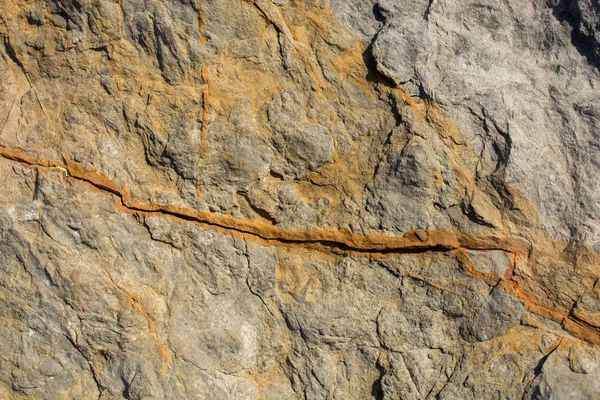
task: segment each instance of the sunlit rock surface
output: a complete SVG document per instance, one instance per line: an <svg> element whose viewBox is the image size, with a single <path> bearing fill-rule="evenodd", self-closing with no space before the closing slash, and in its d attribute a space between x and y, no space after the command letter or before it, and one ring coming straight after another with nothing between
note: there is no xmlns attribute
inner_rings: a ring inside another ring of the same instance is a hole
<svg viewBox="0 0 600 400"><path fill-rule="evenodd" d="M484 399L600 399L600 9L597 1L369 0L117 0L0 0L0 323L0 398L15 399Z"/></svg>

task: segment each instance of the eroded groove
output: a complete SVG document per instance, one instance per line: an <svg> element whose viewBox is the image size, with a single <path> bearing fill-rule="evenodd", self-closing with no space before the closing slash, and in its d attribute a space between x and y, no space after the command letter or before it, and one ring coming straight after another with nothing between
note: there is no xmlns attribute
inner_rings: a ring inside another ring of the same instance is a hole
<svg viewBox="0 0 600 400"><path fill-rule="evenodd" d="M476 250L499 250L519 254L528 254L530 246L525 240L518 238L508 238L493 236L478 236L452 233L440 230L428 231L426 237L420 239L416 232L412 231L403 236L393 236L381 234L368 235L350 232L324 229L308 230L285 230L269 224L201 211L170 205L159 205L132 201L128 188L124 184L120 185L108 178L92 170L85 169L78 164L65 158L63 163L50 160L40 160L29 157L17 151L0 146L0 156L33 167L55 168L65 172L68 177L87 183L98 189L118 197L123 208L132 212L144 214L158 214L181 220L195 222L206 227L274 245L307 245L311 247L315 245L344 253L403 254L415 254L427 252L446 252L459 249Z"/></svg>
<svg viewBox="0 0 600 400"><path fill-rule="evenodd" d="M118 207L121 211L150 216L157 215L168 217L180 222L193 222L205 228L253 241L268 246L306 248L346 255L367 256L373 259L411 254L436 253L450 253L465 265L465 273L476 279L492 279L497 281L506 292L520 300L530 312L560 323L564 329L579 338L595 344L600 344L600 329L583 320L567 315L555 309L536 303L519 286L512 276L517 260L527 260L531 251L531 245L523 239L514 237L480 236L460 234L439 230L427 231L425 236L416 231L409 232L403 236L395 236L379 234L368 235L349 232L324 229L308 230L284 230L273 225L249 220L245 220L176 206L151 204L133 201L129 191L125 184L120 185L107 177L65 158L61 162L30 157L17 150L0 146L0 156L31 168L39 168L54 169L64 173L66 177L86 183L98 190L113 195L119 199ZM465 250L494 251L503 251L511 254L511 263L502 277L488 275L476 270L467 255Z"/></svg>

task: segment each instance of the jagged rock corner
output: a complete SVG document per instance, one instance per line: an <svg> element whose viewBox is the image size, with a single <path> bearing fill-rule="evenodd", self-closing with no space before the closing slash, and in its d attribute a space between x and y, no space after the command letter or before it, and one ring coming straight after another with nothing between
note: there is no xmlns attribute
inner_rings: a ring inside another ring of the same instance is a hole
<svg viewBox="0 0 600 400"><path fill-rule="evenodd" d="M597 0L380 0L0 0L0 399L599 399L600 393L600 8Z"/></svg>

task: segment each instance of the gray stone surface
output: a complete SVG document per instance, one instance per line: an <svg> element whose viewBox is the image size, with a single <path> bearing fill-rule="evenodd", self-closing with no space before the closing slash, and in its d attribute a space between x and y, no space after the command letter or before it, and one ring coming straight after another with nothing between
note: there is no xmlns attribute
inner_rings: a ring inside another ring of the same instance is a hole
<svg viewBox="0 0 600 400"><path fill-rule="evenodd" d="M490 179L490 174L501 174L505 182L520 190L536 205L542 226L554 240L588 240L598 251L600 244L598 193L598 157L597 132L600 115L597 102L600 82L598 72L598 22L600 6L594 1L529 2L513 1L490 4L476 0L459 2L422 0L418 1L382 1L378 3L384 21L374 38L373 51L378 71L399 83L406 84L414 95L433 100L444 108L461 126L466 137L477 149L481 158L478 174L480 179Z"/></svg>
<svg viewBox="0 0 600 400"><path fill-rule="evenodd" d="M600 397L600 182L600 100L600 7L597 1L372 0L288 1L0 0L0 367L0 398L15 399L510 399L594 399Z"/></svg>

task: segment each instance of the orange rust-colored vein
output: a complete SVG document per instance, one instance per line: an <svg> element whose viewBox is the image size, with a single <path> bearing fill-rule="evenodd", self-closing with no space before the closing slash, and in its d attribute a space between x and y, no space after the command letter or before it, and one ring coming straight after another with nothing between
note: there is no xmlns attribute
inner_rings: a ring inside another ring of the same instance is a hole
<svg viewBox="0 0 600 400"><path fill-rule="evenodd" d="M59 168L66 171L70 177L87 183L98 189L108 192L118 197L123 208L135 213L158 214L166 215L176 219L195 222L207 227L240 236L258 239L275 245L288 243L293 245L314 244L349 252L375 253L402 252L448 251L461 248L479 250L500 250L522 254L528 254L530 244L519 238L488 236L478 236L454 233L441 230L427 231L427 240L420 240L414 232L410 232L403 236L393 236L381 234L361 234L345 231L323 229L307 230L285 230L269 224L222 215L171 205L162 205L133 201L129 191L125 184L119 184L107 177L65 158L63 162L35 159L17 151L0 146L0 156L34 167L38 166Z"/></svg>
<svg viewBox="0 0 600 400"><path fill-rule="evenodd" d="M533 313L560 323L564 329L579 338L595 344L600 344L600 330L591 324L574 316L565 314L553 308L537 303L525 292L520 288L518 283L514 278L514 272L518 260L522 255L515 253L511 253L511 262L500 282L502 289L521 301L527 310Z"/></svg>
<svg viewBox="0 0 600 400"><path fill-rule="evenodd" d="M198 20L199 28L199 35L201 44L203 48L206 46L207 39L206 38L205 29L207 21L206 16L206 14L200 1L197 5L198 6L198 10L199 16Z"/></svg>
<svg viewBox="0 0 600 400"><path fill-rule="evenodd" d="M589 323L574 316L565 314L553 308L545 306L535 302L530 296L521 289L516 281L512 279L502 279L501 285L502 289L521 301L527 310L533 313L552 320L561 324L564 329L579 338L594 344L600 344L600 329Z"/></svg>
<svg viewBox="0 0 600 400"><path fill-rule="evenodd" d="M285 230L265 223L241 219L170 205L161 205L133 201L126 185L117 183L107 177L65 158L63 162L33 158L19 151L0 146L0 157L21 163L32 168L54 168L62 170L69 177L88 184L99 190L112 194L120 200L119 210L144 215L160 215L172 218L180 222L193 222L203 227L268 245L287 247L305 247L323 249L343 254L367 255L374 258L404 254L432 252L451 253L465 264L465 272L474 278L487 280L492 279L497 280L505 291L520 300L529 311L558 322L569 332L577 337L600 345L600 330L582 320L534 302L519 286L513 278L513 273L517 259L527 258L530 251L529 243L522 239L513 237L479 236L456 233L439 230L428 231L426 240L419 239L415 232L410 232L403 236L394 236L379 234L366 235L345 231L323 229L309 230ZM465 250L501 250L511 254L511 264L502 278L491 274L486 274L476 270L466 254Z"/></svg>

